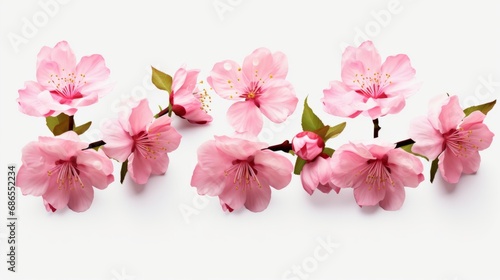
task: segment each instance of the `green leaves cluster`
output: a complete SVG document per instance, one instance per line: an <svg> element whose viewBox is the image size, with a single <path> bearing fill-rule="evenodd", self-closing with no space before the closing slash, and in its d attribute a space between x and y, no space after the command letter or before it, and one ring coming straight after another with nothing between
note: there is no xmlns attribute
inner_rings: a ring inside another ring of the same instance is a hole
<svg viewBox="0 0 500 280"><path fill-rule="evenodd" d="M313 132L322 138L322 140L326 143L328 140L336 137L342 133L346 126L346 122L341 123L334 126L325 125L317 115L313 111L308 104L306 98L304 102L304 108L301 122L303 131L308 131ZM294 174L299 175L307 161L299 157L297 157L294 170ZM331 157L335 150L331 148L325 147L323 152Z"/></svg>
<svg viewBox="0 0 500 280"><path fill-rule="evenodd" d="M74 122L74 116L70 116L62 113L55 117L46 117L46 124L50 131L51 131L55 137L64 133L71 130L75 132L80 135L87 131L90 127L92 123L91 121L77 127Z"/></svg>

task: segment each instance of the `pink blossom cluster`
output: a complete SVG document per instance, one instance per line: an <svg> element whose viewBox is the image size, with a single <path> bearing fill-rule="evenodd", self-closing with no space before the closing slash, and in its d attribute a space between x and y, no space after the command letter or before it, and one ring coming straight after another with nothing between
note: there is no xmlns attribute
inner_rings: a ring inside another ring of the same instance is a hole
<svg viewBox="0 0 500 280"><path fill-rule="evenodd" d="M373 136L363 141L352 141L331 148L327 142L342 133L347 124L325 125L305 100L302 115L302 130L280 144L270 145L256 140L261 132L265 121L283 123L293 114L299 101L292 83L287 79L288 59L284 53L258 47L240 63L226 59L215 64L206 81L219 97L232 102L227 112L227 122L234 132L231 136L215 136L200 146L190 184L201 195L217 196L224 211L231 212L244 208L254 212L261 212L269 206L272 192L283 189L292 182L293 174L299 175L303 189L311 196L317 190L326 194L352 188L354 199L360 207L377 205L386 210L401 209L406 196L405 187L415 188L425 180L423 161L431 162L429 178L432 183L437 172L449 183L458 183L463 174L473 174L479 169L481 158L479 152L490 146L494 135L484 122L487 112L493 108L495 101L467 108L461 108L457 96L440 95L430 101L428 114L414 119L409 126L409 137L393 144L379 137L382 117L403 111L408 99L420 89L408 55L402 54L387 57L384 62L371 41L366 41L358 47L347 47L342 56L341 79L330 82L321 99L325 113L344 118L368 117L373 124ZM53 212L66 207L79 213L91 207L95 188L103 190L115 180L113 159L121 164L120 181L128 174L136 184L146 184L151 176L166 174L170 161L169 154L180 146L182 135L172 124L172 113L194 124L206 124L213 121L208 104L212 99L198 81L199 70L188 70L183 66L171 76L152 67L152 82L158 89L168 92L167 106L154 114L147 99L141 100L105 127L102 141L87 144L78 137L90 127L91 122L77 126L74 117L79 110L94 104L111 90L108 80L110 73L101 55L84 56L78 63L68 43L63 41L52 48L44 46L38 55L36 81L26 82L24 89L19 90L19 110L27 115L46 118L47 126L55 136L41 136L23 148L22 165L17 176L17 185L25 195L41 196L47 210Z"/></svg>

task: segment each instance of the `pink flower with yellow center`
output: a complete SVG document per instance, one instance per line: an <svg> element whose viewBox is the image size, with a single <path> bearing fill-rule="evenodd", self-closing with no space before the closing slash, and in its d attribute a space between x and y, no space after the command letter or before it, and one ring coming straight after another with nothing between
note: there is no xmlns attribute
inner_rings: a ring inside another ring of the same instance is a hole
<svg viewBox="0 0 500 280"><path fill-rule="evenodd" d="M124 163L128 158L128 171L132 179L139 184L146 184L152 174L157 175L164 174L168 168L169 160L168 153L174 151L180 144L181 136L171 125L171 118L166 115L154 119L153 114L149 107L147 99L144 99L127 114L122 115L120 119L113 121L103 132L103 141L107 143L102 148L108 156Z"/></svg>
<svg viewBox="0 0 500 280"><path fill-rule="evenodd" d="M341 70L342 81L332 81L329 88L324 90L324 97L322 100L326 112L337 116L353 118L361 114L368 116L373 119L389 114L394 114L399 112L405 107L405 99L415 92L418 88L414 78L415 72L410 63L408 56L401 54L394 56L390 56L382 63L381 58L371 41L366 41L357 48L353 47L347 47L343 54Z"/></svg>
<svg viewBox="0 0 500 280"><path fill-rule="evenodd" d="M433 99L430 103L430 107L428 117L421 117L413 121L410 132L411 137L416 143L412 146L412 151L425 156L432 160L438 158L439 162L438 166L440 173L445 180L451 183L458 183L462 173L469 174L475 173L479 168L481 159L479 151L488 148L491 144L494 135L483 122L485 117L483 113L479 111L475 111L466 117L459 103L457 96L450 96L443 95Z"/></svg>
<svg viewBox="0 0 500 280"><path fill-rule="evenodd" d="M253 212L259 212L266 209L271 199L271 188L282 189L290 183L293 169L292 163L284 157L266 149L267 144L223 136L217 137L213 140L206 142L198 149L198 162L192 176L191 185L197 188L199 195L219 196L224 210L232 211L244 207Z"/></svg>
<svg viewBox="0 0 500 280"><path fill-rule="evenodd" d="M70 131L56 137L39 137L38 142L32 142L23 148L22 164L17 176L16 183L24 195L42 196L47 211L54 211L68 206L72 211L79 212L85 211L91 206L94 195L94 188L105 189L114 179L112 161L101 151L96 151L92 149L85 149L89 145L81 141L75 132Z"/></svg>
<svg viewBox="0 0 500 280"><path fill-rule="evenodd" d="M405 198L405 192L404 187L417 187L424 180L422 163L417 157L401 149L395 149L395 144L375 144L367 145L350 143L342 146L333 154L332 161L333 168L332 181L335 185L341 188L353 188L354 192L354 196L359 206L370 206L379 204L384 210L397 210L401 208Z"/></svg>
<svg viewBox="0 0 500 280"><path fill-rule="evenodd" d="M25 88L20 90L18 101L20 111L31 116L55 116L61 113L65 113L73 116L79 107L91 105L95 103L111 89L110 85L107 81L110 73L102 56L97 54L82 57L79 63L77 64L75 55L66 41L61 41L53 48L47 47L43 47L38 55L37 68L37 81L30 81L25 83Z"/></svg>
<svg viewBox="0 0 500 280"><path fill-rule="evenodd" d="M235 62L230 60L226 60L215 64L210 75L207 80L217 94L226 99L236 101L228 110L227 115L230 125L239 133L248 133L252 135L257 135L261 130L263 126L262 114L273 122L278 123L284 122L295 110L298 100L291 84L285 79L288 71L288 65L286 56L282 52L271 53L267 48L259 48L245 58L242 66Z"/></svg>

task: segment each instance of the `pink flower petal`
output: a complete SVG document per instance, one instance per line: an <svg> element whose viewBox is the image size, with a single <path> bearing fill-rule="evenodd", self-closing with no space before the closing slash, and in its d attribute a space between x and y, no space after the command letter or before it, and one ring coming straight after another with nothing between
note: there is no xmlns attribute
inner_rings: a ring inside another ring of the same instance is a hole
<svg viewBox="0 0 500 280"><path fill-rule="evenodd" d="M246 192L246 199L244 204L247 209L253 212L260 212L266 209L270 203L271 195L271 188L267 185L263 185L259 188L256 187L247 189Z"/></svg>
<svg viewBox="0 0 500 280"><path fill-rule="evenodd" d="M103 141L107 143L102 148L108 157L118 160L120 162L124 162L128 158L132 151L134 145L134 141L128 132L124 130L119 121L113 120L103 131Z"/></svg>
<svg viewBox="0 0 500 280"><path fill-rule="evenodd" d="M244 76L240 65L233 61L229 60L225 60L214 65L213 69L207 79L208 82L217 94L222 97L226 99L235 100L239 100L240 96L245 92L248 81L248 79Z"/></svg>
<svg viewBox="0 0 500 280"><path fill-rule="evenodd" d="M51 176L49 182L49 186L46 191L43 195L43 199L47 201L50 204L56 209L62 209L66 207L68 203L70 195L69 190L65 189L59 189L58 187L58 183L55 181L57 180L56 176Z"/></svg>
<svg viewBox="0 0 500 280"><path fill-rule="evenodd" d="M269 49L263 48L259 48L246 57L243 64L243 71L245 76L251 81L262 81L265 83L270 79L276 78L277 79L285 79L288 71L288 62L286 57L283 53L279 52L272 54Z"/></svg>
<svg viewBox="0 0 500 280"><path fill-rule="evenodd" d="M104 58L101 55L96 54L82 57L76 68L76 72L81 75L83 75L86 77L82 80L88 83L95 83L93 82L104 80L108 78L110 74L110 70L106 67Z"/></svg>
<svg viewBox="0 0 500 280"><path fill-rule="evenodd" d="M225 187L221 193L219 194L219 198L232 209L237 210L241 208L245 203L247 196L247 192L245 188L240 188L236 189L234 186L233 178L229 176L228 175L225 179L225 184L224 182Z"/></svg>
<svg viewBox="0 0 500 280"><path fill-rule="evenodd" d="M131 129L130 134L132 135L136 135L142 132L146 131L147 126L148 126L152 119L153 114L149 107L148 100L146 99L142 99L137 107L133 108L129 118L130 128Z"/></svg>
<svg viewBox="0 0 500 280"><path fill-rule="evenodd" d="M381 58L378 52L375 47L371 41L364 41L358 48L350 46L346 48L342 56L342 68L346 67L346 63L347 64L353 61L362 61L365 67L373 70L381 68Z"/></svg>
<svg viewBox="0 0 500 280"><path fill-rule="evenodd" d="M236 132L241 133L247 132L256 135L262 130L263 124L263 120L258 108L253 101L240 101L231 105L227 113L227 117L230 125L234 128Z"/></svg>
<svg viewBox="0 0 500 280"><path fill-rule="evenodd" d="M222 172L218 174L213 173L212 169L207 168L203 168L198 164L196 166L191 179L191 186L196 187L198 194L203 195L218 196L223 191L224 187L225 177ZM224 168L220 170L225 170Z"/></svg>
<svg viewBox="0 0 500 280"><path fill-rule="evenodd" d="M89 209L92 203L94 196L94 189L91 182L86 179L88 178L82 178L82 181L85 187L80 188L76 188L70 191L69 194L68 208L76 212L83 212Z"/></svg>
<svg viewBox="0 0 500 280"><path fill-rule="evenodd" d="M457 96L451 96L448 103L442 106L441 114L440 112L439 116L439 120L440 126L439 128L441 133L445 133L453 129L456 129L458 124L461 122L465 115L459 103Z"/></svg>
<svg viewBox="0 0 500 280"><path fill-rule="evenodd" d="M43 170L37 169L29 168L24 165L22 165L18 171L16 179L16 185L20 188L23 195L27 195L40 196L44 194L47 190L49 182L47 171L42 169Z"/></svg>
<svg viewBox="0 0 500 280"><path fill-rule="evenodd" d="M432 160L438 157L443 150L444 139L441 133L433 127L428 118L424 117L420 117L411 122L411 128L409 134L411 138L416 142L412 147L412 151L421 155L423 155Z"/></svg>
<svg viewBox="0 0 500 280"><path fill-rule="evenodd" d="M324 96L321 100L324 105L324 110L328 113L336 116L353 118L359 115L363 109L367 109L362 96L352 91L350 87L341 82L337 81L330 82L330 88L323 90Z"/></svg>
<svg viewBox="0 0 500 280"><path fill-rule="evenodd" d="M438 165L441 176L442 175L443 179L450 183L458 183L461 176L463 169L462 162L459 160L457 158L450 149L446 149L439 157L439 163Z"/></svg>
<svg viewBox="0 0 500 280"><path fill-rule="evenodd" d="M128 165L128 171L133 181L137 183L142 185L147 183L152 172L152 167L143 156L136 152L135 152L130 155Z"/></svg>
<svg viewBox="0 0 500 280"><path fill-rule="evenodd" d="M411 187L416 187L424 180L424 176L422 175L423 169L423 165L421 161L415 156L401 149L393 149L387 153L388 159L387 165L391 171L391 176L398 177L404 186Z"/></svg>
<svg viewBox="0 0 500 280"><path fill-rule="evenodd" d="M405 199L405 191L403 187L394 187L391 191L387 191L386 190L384 199L381 200L379 204L383 209L391 211L399 210L402 206Z"/></svg>
<svg viewBox="0 0 500 280"><path fill-rule="evenodd" d="M260 106L260 109L263 114L272 121L276 123L280 123L283 122L294 112L298 102L298 99L295 94L291 86L282 86L280 87L275 87L269 88L260 96L256 100Z"/></svg>
<svg viewBox="0 0 500 280"><path fill-rule="evenodd" d="M37 59L37 67L38 69L43 61L56 61L62 69L66 69L64 70L70 72L74 71L76 64L76 58L72 50L69 45L66 41L61 41L53 48L47 47L43 47L39 53Z"/></svg>
<svg viewBox="0 0 500 280"><path fill-rule="evenodd" d="M259 179L264 178L267 183L271 186L278 190L283 188L289 184L291 180L292 176L293 169L293 165L288 159L269 150L265 150L255 153L254 162L254 169L258 171L257 176Z"/></svg>
<svg viewBox="0 0 500 280"><path fill-rule="evenodd" d="M366 184L361 182L362 181L357 181L358 186L354 188L354 196L356 201L359 206L370 206L377 205L385 196L388 192L384 189L371 188L371 190ZM364 179L359 179L362 180L366 180Z"/></svg>
<svg viewBox="0 0 500 280"><path fill-rule="evenodd" d="M253 155L258 151L268 146L264 143L260 142L254 142L242 139L237 138L233 138L225 136L215 136L214 138L216 139L215 144L217 148L221 152L227 156L225 157L231 158L231 162L234 159L246 160L249 157Z"/></svg>
<svg viewBox="0 0 500 280"><path fill-rule="evenodd" d="M411 65L410 60L407 55L400 54L395 56L389 56L383 64L381 68L382 78L384 79L385 86L384 86L386 95L391 96L395 96L408 97L413 91L418 89L415 83L410 82L414 79L416 73L415 69Z"/></svg>

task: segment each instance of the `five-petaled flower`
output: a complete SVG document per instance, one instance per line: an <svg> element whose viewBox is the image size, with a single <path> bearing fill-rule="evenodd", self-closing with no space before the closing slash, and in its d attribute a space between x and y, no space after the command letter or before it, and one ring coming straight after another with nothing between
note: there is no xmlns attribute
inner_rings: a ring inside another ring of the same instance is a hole
<svg viewBox="0 0 500 280"><path fill-rule="evenodd" d="M284 122L295 110L298 100L291 84L285 79L288 71L288 64L286 56L282 52L271 53L267 48L259 48L245 58L242 66L235 62L230 60L226 60L215 64L211 73L207 80L217 94L226 99L236 101L228 110L227 115L230 125L239 133L248 133L252 135L257 135L261 130L263 126L263 121L261 113L273 122L278 123Z"/></svg>
<svg viewBox="0 0 500 280"><path fill-rule="evenodd" d="M267 208L271 198L271 186L279 190L290 184L293 166L287 158L272 151L266 149L266 143L254 142L237 138L232 138L225 136L215 136L215 140L206 141L198 150L198 162L192 176L191 185L197 188L199 195L219 196L224 210L233 211L244 206L252 212L260 212Z"/></svg>
<svg viewBox="0 0 500 280"><path fill-rule="evenodd" d="M405 192L404 187L417 187L424 180L422 163L417 157L399 148L395 149L395 144L371 144L369 145L350 143L342 146L333 154L333 178L332 180L335 185L341 188L353 188L355 199L359 206L370 206L379 204L384 210L397 210L401 208L405 198Z"/></svg>
<svg viewBox="0 0 500 280"><path fill-rule="evenodd" d="M103 140L107 143L103 148L104 152L110 157L124 163L128 158L128 171L135 182L139 184L145 184L152 174L159 175L165 173L168 167L169 161L168 153L176 149L180 145L181 136L171 125L171 118L165 115L154 120L153 114L149 107L147 99L143 99L137 106L133 108L129 114L124 114L117 120L111 122L103 132Z"/></svg>
<svg viewBox="0 0 500 280"><path fill-rule="evenodd" d="M172 106L172 111L177 115L187 120L192 123L200 124L204 124L212 121L212 117L208 114L209 108L209 102L211 102L211 98L205 90L199 90L197 87L197 78L200 70L187 70L182 66L174 75L172 86L172 91L170 95L170 103Z"/></svg>
<svg viewBox="0 0 500 280"><path fill-rule="evenodd" d="M428 117L421 117L413 121L411 127L410 136L416 143L412 146L412 151L425 156L432 160L438 158L439 162L438 166L441 175L447 182L454 183L458 182L462 173L469 174L475 173L479 169L481 158L478 151L488 148L492 141L494 135L483 122L485 115L479 111L474 111L470 115L466 116L459 104L458 97L454 96L449 97L445 95L441 95L431 101Z"/></svg>
<svg viewBox="0 0 500 280"><path fill-rule="evenodd" d="M66 41L61 41L53 48L47 47L43 47L38 55L37 66L37 81L29 81L25 83L25 88L20 90L18 101L20 111L26 114L39 117L55 116L61 113L70 115L74 115L79 107L91 105L97 102L100 97L109 92L111 88L107 80L110 73L102 56L97 54L83 57L77 65L75 55Z"/></svg>
<svg viewBox="0 0 500 280"><path fill-rule="evenodd" d="M42 196L46 209L53 212L67 206L72 210L76 212L86 211L91 206L94 195L94 188L105 189L114 179L113 174L113 165L111 161L101 150L85 149L89 144L81 142L76 132L70 131L56 137L39 137L38 142L32 142L23 148L22 163L17 176L16 183L24 195Z"/></svg>
<svg viewBox="0 0 500 280"><path fill-rule="evenodd" d="M389 56L382 65L381 58L371 41L366 41L357 48L348 46L343 54L341 70L342 81L332 81L329 88L324 90L324 97L322 100L326 112L337 116L354 118L362 113L373 119L389 114L394 114L400 112L405 105L405 99L419 88L414 79L415 71L410 64L409 58L405 55L401 54L394 56Z"/></svg>

